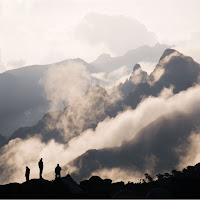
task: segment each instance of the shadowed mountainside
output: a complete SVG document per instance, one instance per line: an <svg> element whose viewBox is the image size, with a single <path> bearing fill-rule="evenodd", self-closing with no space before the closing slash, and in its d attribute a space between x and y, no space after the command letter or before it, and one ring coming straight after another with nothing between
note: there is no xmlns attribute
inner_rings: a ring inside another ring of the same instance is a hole
<svg viewBox="0 0 200 200"><path fill-rule="evenodd" d="M133 65L138 62L147 60L155 62L157 61L162 53L169 46L157 44L155 47L146 46L135 49L128 52L124 56L112 58L114 61L112 66L108 63L101 61L99 67L99 60L91 63L87 63L83 60L79 58L75 59L70 59L62 61L57 63L45 65L34 65L12 70L10 70L0 74L0 92L1 96L0 113L0 131L5 137L9 137L12 133L20 127L31 126L35 124L49 109L49 103L45 95L44 86L39 83L40 79L44 76L48 69L53 67L66 66L68 63L73 62L84 65L87 69L89 73L106 72L110 69L110 70L117 69L123 65L131 66L130 73ZM101 80L93 78L93 81L98 84L102 82Z"/></svg>
<svg viewBox="0 0 200 200"><path fill-rule="evenodd" d="M50 68L55 67L64 66L71 62L79 63L83 64L89 68L90 65L84 61L80 59L70 59L58 63L46 65L35 65L7 71L1 74L0 75L0 92L1 96L0 113L0 119L1 117L0 126L0 131L4 136L9 137L14 131L20 127L33 125L49 110L50 102L46 99L44 86L40 82L41 79Z"/></svg>
<svg viewBox="0 0 200 200"><path fill-rule="evenodd" d="M111 170L116 168L120 168L122 170L129 171L132 167L136 172L140 172L145 173L150 167L152 170L152 174L155 175L155 173L162 173L163 171L167 171L173 168L176 168L180 161L180 155L184 156L186 152L181 152L177 153L176 148L181 146L186 148L188 144L187 138L188 138L191 132L196 126L198 123L200 126L200 116L199 112L200 110L196 110L196 112L191 114L191 113L187 115L183 113L174 113L170 115L164 116L153 122L147 126L137 133L133 140L126 142L119 147L101 149L99 150L90 150L85 153L70 163L70 166L76 167L77 170L72 174L75 180L79 181L88 177L93 173L100 171L99 173L105 169L107 170Z"/></svg>
<svg viewBox="0 0 200 200"><path fill-rule="evenodd" d="M161 91L164 87L169 89L170 85L174 87L173 92L175 94L187 89L195 85L199 81L200 69L200 64L196 62L190 57L185 56L177 51L172 49L167 49L161 57L159 62L156 66L154 70L148 78L148 81L143 81L135 86L134 84L132 91L129 86L127 93L125 86L127 85L127 80L124 84L120 85L120 91L125 94L129 93L129 95L125 98L124 103L129 106L135 108L142 99L144 97L153 96L157 96ZM133 85L129 79L128 83Z"/></svg>
<svg viewBox="0 0 200 200"><path fill-rule="evenodd" d="M118 88L123 97L122 100L117 102L109 96L105 89L99 86L94 86L82 97L62 111L54 112L46 114L35 126L29 127L21 128L14 132L12 136L8 139L10 140L18 137L24 139L28 137L40 134L44 142L54 139L59 142L64 143L73 137L80 135L80 133L89 128L94 129L98 123L102 121L107 117L115 117L118 112L122 111L125 106L130 106L134 109L144 97L153 96L157 96L164 87L168 88L173 85L175 93L185 90L197 83L200 72L200 65L194 61L191 57L188 57L172 49L166 49L162 56L154 71L148 76L147 72L142 71L141 67L138 63L133 69L133 71L130 77L124 84L120 84Z"/></svg>
<svg viewBox="0 0 200 200"><path fill-rule="evenodd" d="M34 126L21 128L14 132L11 136L8 141L16 138L20 138L25 139L29 137L38 135L42 137L42 142L47 142L52 139L54 139L60 143L65 143L74 137L78 136L85 130L90 128L95 129L98 123L104 120L108 116L112 117L116 115L117 112L123 109L121 104L113 104L113 101L106 91L106 90L99 86L95 86L90 88L88 92L82 97L75 102L68 106L62 111L48 113L44 115L44 117Z"/></svg>
<svg viewBox="0 0 200 200"><path fill-rule="evenodd" d="M91 88L85 95L65 109L54 113L48 113L35 126L22 128L18 130L12 135L10 139L20 138L25 139L37 135L41 136L43 143L53 139L60 143L66 144L72 138L78 136L85 130L89 128L94 130L99 122L103 121L108 116L115 117L119 111L123 111L123 106L127 105L135 108L144 96L157 96L163 88L173 85L175 93L185 90L194 85L198 82L200 67L192 58L187 57L172 49L167 49L164 53L155 69L150 76L141 70L140 66L136 65L128 82L133 82L135 73L142 79L135 86L131 94L126 98L116 104L104 89L98 86ZM153 167L156 173L160 173L164 170L168 170L175 167L178 163L182 152L178 155L174 149L179 146L189 145L187 139L191 132L197 128L200 124L199 108L194 106L192 110L188 113L183 110L163 115L138 132L134 139L118 147L96 150L90 150L77 158L69 164L78 169L78 173L73 175L77 181L91 176L93 172L100 170L120 167L121 169L128 170L132 167L139 171L145 172L147 168L147 162L148 158L153 160ZM135 72L139 70L138 74Z"/></svg>

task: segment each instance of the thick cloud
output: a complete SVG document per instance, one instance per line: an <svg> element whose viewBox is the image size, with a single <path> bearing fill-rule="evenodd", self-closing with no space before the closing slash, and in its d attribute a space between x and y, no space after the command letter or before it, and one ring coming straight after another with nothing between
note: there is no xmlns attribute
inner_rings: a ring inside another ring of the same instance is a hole
<svg viewBox="0 0 200 200"><path fill-rule="evenodd" d="M76 37L81 40L84 40L93 45L97 45L100 44L104 45L113 52L117 54L121 54L126 52L127 50L135 48L144 45L154 45L157 41L156 35L152 32L148 31L146 27L138 21L134 19L120 15L107 15L92 13L86 15L81 23L77 27L75 31Z"/></svg>
<svg viewBox="0 0 200 200"><path fill-rule="evenodd" d="M116 69L109 73L103 72L96 73L92 73L91 76L95 78L99 81L99 85L100 85L106 89L111 89L115 86L117 86L121 83L124 83L127 78L129 78L130 74L130 72L127 66L123 65L125 66L119 67L121 68Z"/></svg>
<svg viewBox="0 0 200 200"><path fill-rule="evenodd" d="M85 65L80 62L74 61L72 60L65 64L57 66L55 65L54 67L47 69L49 70L45 73L44 77L41 78L40 83L44 86L46 94L46 98L51 102L51 109L55 110L62 109L68 104L74 101L86 92L89 86L90 81L90 77L88 73Z"/></svg>
<svg viewBox="0 0 200 200"><path fill-rule="evenodd" d="M176 150L178 152L176 153L180 153L184 154L180 157L180 162L177 167L180 169L184 167L186 167L190 165L194 165L200 161L200 134L199 127L197 127L195 131L191 132L191 133L188 137L186 143L183 145L178 146Z"/></svg>
<svg viewBox="0 0 200 200"><path fill-rule="evenodd" d="M188 136L191 141L190 134L193 131L200 125L199 116L200 118L200 106L199 108L200 99L198 93L200 87L199 85L195 87L168 98L169 96L162 93L161 97L154 98L150 97L142 102L135 111L128 111L132 113L130 115L126 112L117 116L112 122L110 121L112 127L115 127L115 130L107 132L110 126L101 123L101 131L113 136L111 138L107 138L106 142L114 142L117 147L100 150L92 150L87 152L71 163L73 167L78 169L74 175L78 180L88 177L95 173L101 175L103 170L111 170L117 168L127 171L130 173L136 172L138 178L138 171L141 174L146 172L154 174L157 173L161 173L176 168L180 169L186 166L186 164L193 164L198 161L199 156L188 156L188 155L199 153L195 151L190 150L198 147L198 143L194 139L190 143L190 148L184 148L188 141ZM116 122L117 118L120 118L120 125ZM94 134L99 134L98 126ZM97 143L94 149L99 149ZM108 177L114 179L115 175ZM124 144L123 140L129 141ZM145 115L140 115L143 111ZM162 99L163 97L167 97L167 99ZM169 91L165 91L165 93L169 93ZM141 120L139 124L137 120ZM111 147L111 144L106 147ZM100 140L97 141L101 144ZM181 145L181 151L179 150ZM191 146L195 146L192 149ZM134 176L131 176L135 180ZM152 119L152 121L147 121Z"/></svg>
<svg viewBox="0 0 200 200"><path fill-rule="evenodd" d="M127 173L133 170L137 175L134 180L138 178L143 172L155 173L166 170L170 170L174 167L180 167L182 163L187 163L183 158L189 154L186 147L182 150L178 151L180 145L187 145L188 137L192 131L197 131L196 129L200 124L199 119L200 107L200 88L199 84L192 87L189 83L190 88L173 96L173 86L167 89L163 89L159 96L155 97L150 96L147 98L143 97L142 102L138 105L136 109L128 109L111 118L107 118L99 123L95 129L88 129L70 140L66 145L59 144L52 140L46 144L42 142L40 138L31 138L24 140L16 139L9 142L2 150L0 167L4 171L4 175L9 172L9 177L3 176L2 183L22 180L22 170L25 163L30 164L33 172L32 177L37 177L37 165L34 164L40 156L47 160L52 148L58 163L62 164L71 163L63 171L64 174L73 172L77 179L87 178L92 174L97 173L105 175L106 170L112 169L113 173L123 169ZM172 65L174 70L180 69L190 77L188 67L193 70L190 81L194 84L198 77L199 65L190 58L182 55L169 57L169 53L175 51L170 49L166 51L161 60L165 66L165 73L170 70L170 66L166 64L168 59L172 60ZM38 157L33 160L32 165L29 159L35 156L34 152L29 151L29 158L27 155L27 146L37 146L37 153ZM86 99L86 104L82 104L83 112L94 118L91 112L88 108ZM22 161L12 163L11 157L15 158L21 157ZM173 77L168 73L161 76L159 80L168 75L168 80ZM53 169L53 165L47 169L44 173L50 173ZM102 111L102 107L94 104L97 109L98 116L98 110ZM80 120L85 115L80 115ZM39 152L47 152L43 155ZM177 58L179 62L175 65ZM97 90L96 94L100 94ZM158 65L157 67L163 67Z"/></svg>
<svg viewBox="0 0 200 200"><path fill-rule="evenodd" d="M38 145L37 150L37 157L32 161L36 163L38 158L43 156L44 160L48 160L50 155L55 151L54 155L57 155L56 161L62 165L71 161L82 154L91 149L115 148L110 150L94 151L89 151L83 156L63 171L64 174L73 171L78 172L78 179L86 178L100 169L121 167L121 169L125 168L129 171L135 167L137 175L145 171L154 172L155 169L168 169L166 163L176 151L170 150L170 147L176 147L177 139L184 135L183 141L190 132L198 123L198 116L200 101L200 85L185 91L168 98L169 96L162 93L161 97L150 97L145 100L134 110L128 110L118 114L115 118L107 119L100 123L95 130L87 130L77 137L72 139L67 146L56 143L52 140L46 145L38 139L32 139L22 140L16 139L12 141L3 149L3 153L1 157L1 168L4 168L6 174L6 169L12 169L16 171L10 174L9 181L17 181L22 180L23 172L23 165L27 165L31 164L31 169L34 173L31 174L31 178L38 176L37 171L37 164L30 163L30 158L34 158L35 152L29 151L28 156L22 156L27 153L27 148L33 145ZM151 123L155 121L156 124L160 124L160 122L165 122L167 119L168 123L163 123L164 126L155 126ZM12 162L11 158L19 157L23 162ZM123 146L124 142L133 140L122 149L116 147ZM166 156L165 162L160 162L159 152L161 156ZM45 172L53 171L53 165L48 164L50 166ZM140 132L145 126L150 126L144 131ZM170 135L167 134L170 127L172 131ZM168 165L174 168L177 163ZM161 152L160 146L165 145ZM134 155L130 152L135 152ZM40 153L45 151L45 154ZM165 131L160 133L161 130Z"/></svg>

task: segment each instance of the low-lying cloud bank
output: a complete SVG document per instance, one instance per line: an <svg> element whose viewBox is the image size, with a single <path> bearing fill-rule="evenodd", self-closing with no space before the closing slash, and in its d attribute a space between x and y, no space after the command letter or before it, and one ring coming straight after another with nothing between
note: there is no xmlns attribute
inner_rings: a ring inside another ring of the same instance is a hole
<svg viewBox="0 0 200 200"><path fill-rule="evenodd" d="M124 65L117 69L116 69L109 73L103 72L96 73L92 73L91 76L99 80L100 80L99 85L100 85L106 89L109 90L113 89L114 86L118 86L120 83L124 83L126 79L130 77L130 71L127 66Z"/></svg>
<svg viewBox="0 0 200 200"><path fill-rule="evenodd" d="M1 151L0 167L3 172L2 175L1 183L14 182L20 182L24 181L24 169L27 164L31 169L31 178L38 177L38 168L37 163L40 157L43 157L45 166L44 171L45 174L52 172L57 163L63 165L71 161L91 149L102 149L122 146L124 142L136 140L139 137L137 133L145 127L163 116L170 118L173 113L181 113L185 115L190 115L198 117L200 101L200 86L198 85L194 87L173 96L163 94L158 97L148 97L141 102L135 110L131 110L129 109L119 114L114 118L108 118L101 122L94 131L90 129L85 131L79 136L74 138L69 141L68 145L61 145L52 140L46 144L42 143L39 138L32 138L25 140L16 139L9 142ZM81 177L87 177L94 172L99 170L99 167L95 169L87 171L88 172L81 171L81 165L68 165L67 169L62 171L63 175L69 172L80 172L86 174L81 174ZM186 163L184 155L182 152L179 167L181 167L182 162L185 167ZM155 156L152 154L142 159L146 162L146 169L148 170L149 166L147 161L149 157ZM144 136L143 146L141 146L141 150L147 146L148 141ZM196 152L196 156L193 156L193 160L188 160L191 162L197 162L196 157L198 156L198 152ZM193 128L195 129L198 124L199 120L194 120ZM134 165L131 162L129 167L137 167L137 162ZM53 178L52 173L45 178ZM152 134L148 137L157 137L156 135ZM165 90L165 93L170 94L169 90ZM183 152L190 154L187 149ZM98 166L102 166L99 161ZM123 157L125 160L130 158ZM156 151L160 151L158 147ZM175 153L175 151L171 151L171 153ZM150 171L154 171L153 167ZM181 131L178 135L181 136ZM151 144L149 148L151 149Z"/></svg>

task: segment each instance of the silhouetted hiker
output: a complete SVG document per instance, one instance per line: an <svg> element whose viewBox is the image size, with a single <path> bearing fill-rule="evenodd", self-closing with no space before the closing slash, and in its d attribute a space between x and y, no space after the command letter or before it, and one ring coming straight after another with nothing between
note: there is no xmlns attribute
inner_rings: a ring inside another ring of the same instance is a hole
<svg viewBox="0 0 200 200"><path fill-rule="evenodd" d="M60 178L60 174L61 168L59 165L58 163L55 169L55 178Z"/></svg>
<svg viewBox="0 0 200 200"><path fill-rule="evenodd" d="M42 157L38 163L38 164L40 171L40 179L42 179L43 165Z"/></svg>
<svg viewBox="0 0 200 200"><path fill-rule="evenodd" d="M26 165L26 172L25 173L26 181L29 181L30 171L30 170Z"/></svg>

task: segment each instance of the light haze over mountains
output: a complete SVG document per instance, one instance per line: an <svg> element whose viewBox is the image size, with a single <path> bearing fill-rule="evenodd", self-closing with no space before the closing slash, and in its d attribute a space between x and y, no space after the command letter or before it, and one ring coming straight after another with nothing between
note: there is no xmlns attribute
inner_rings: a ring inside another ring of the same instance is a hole
<svg viewBox="0 0 200 200"><path fill-rule="evenodd" d="M6 174L10 168L15 169L20 175L21 167L17 162L11 166L6 160L13 151L13 148L17 149L14 155L16 159L20 155L24 155L26 144L38 146L36 152L39 157L45 156L42 152L56 148L55 151L60 151L60 158L56 158L64 168L66 173L71 173L75 180L79 181L96 174L101 176L114 179L116 173L126 180L130 178L135 181L147 171L153 175L169 170L182 167L190 163L195 163L198 152L192 158L188 159L195 144L194 138L199 139L198 131L199 121L199 83L200 65L191 58L184 55L173 49L165 49L153 71L150 75L143 71L139 64L135 64L129 77L125 82L113 87L108 93L104 88L95 84L96 80L89 79L89 83L95 83L89 88L73 101L69 101L66 106L58 111L51 111L46 114L37 121L34 126L24 127L18 129L10 136L8 140L3 140L2 145L1 154L5 164L0 166L2 174ZM53 66L38 66L34 69L39 71L39 76L34 76L35 80L40 80L40 73ZM10 172L9 178L4 177L1 182L5 183L10 180L14 181L16 176ZM92 65L86 63L80 59L76 59L76 64L86 65L86 69L90 69ZM47 177L51 178L51 172L50 168L53 163L51 159L46 158L49 166ZM73 64L75 60L58 63L56 69L62 70L59 65L63 67L64 63ZM23 70L19 74L24 75L26 70L29 71L31 67L25 67L16 71ZM51 101L46 109L51 108ZM108 169L112 171L109 177ZM135 175L128 175L134 171ZM34 160L30 164L32 167ZM3 166L9 166L7 169Z"/></svg>
<svg viewBox="0 0 200 200"><path fill-rule="evenodd" d="M52 180L54 176L54 169L58 162L62 169L63 175L69 174L77 181L88 179L93 175L111 179L115 181L131 181L138 182L147 173L153 177L158 173L169 172L174 169L180 170L189 165L195 165L200 162L200 136L199 132L200 120L200 26L197 22L200 17L199 9L200 5L200 0L169 0L165 1L155 0L58 0L18 0L14 1L0 0L0 159L0 184L24 181L24 169L27 165L31 170L31 179L38 178L38 169L37 162L42 157L44 162L44 179Z"/></svg>
<svg viewBox="0 0 200 200"><path fill-rule="evenodd" d="M154 63L159 60L159 58L162 54L162 52L169 46L165 45L158 44L152 47L144 46L128 52L123 56L111 58L105 60L101 60L101 64L98 64L97 60L91 63L87 63L79 58L66 60L58 63L46 65L37 65L29 66L13 70L10 70L0 74L0 92L2 96L1 100L0 111L1 122L0 123L0 133L5 136L9 136L17 129L21 127L28 126L36 124L38 120L42 118L45 113L50 110L50 103L47 98L45 92L45 88L44 84L40 80L46 75L45 73L51 68L67 67L67 63L71 62L83 64L86 68L89 74L98 73L108 73L118 69L123 66L127 67L125 71L120 72L116 71L117 74L114 74L113 77L119 79L122 77L128 77L130 74L134 65L138 62L147 62ZM92 81L98 84L99 82L103 87L110 84L100 79L96 78ZM112 77L108 77L110 82L112 87Z"/></svg>

